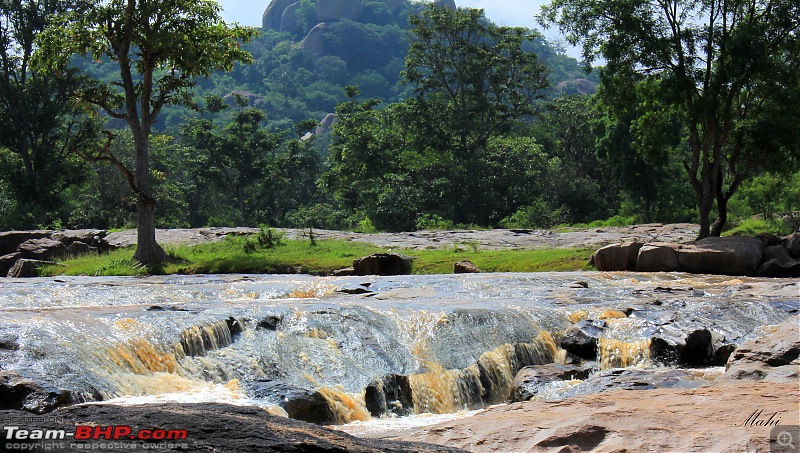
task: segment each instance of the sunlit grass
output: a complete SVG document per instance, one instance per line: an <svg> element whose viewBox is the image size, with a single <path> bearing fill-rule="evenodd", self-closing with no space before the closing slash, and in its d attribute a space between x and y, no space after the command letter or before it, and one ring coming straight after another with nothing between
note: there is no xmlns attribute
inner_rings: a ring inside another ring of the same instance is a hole
<svg viewBox="0 0 800 453"><path fill-rule="evenodd" d="M287 240L272 248L246 246L248 238L239 237L206 244L168 248L169 261L162 266L148 269L133 260L133 248L124 249L98 256L86 256L61 262L62 266L43 268L42 275L134 276L152 274L224 274L228 273L271 274L301 273L320 275L326 275L336 270L352 266L353 260L373 253L386 252L383 248L360 242L329 240L316 241L314 246L309 240ZM588 259L592 251L587 249L509 250L482 250L477 246L422 250L394 250L414 258L413 274L448 274L453 272L454 262L469 260L484 272L529 272L589 270Z"/></svg>

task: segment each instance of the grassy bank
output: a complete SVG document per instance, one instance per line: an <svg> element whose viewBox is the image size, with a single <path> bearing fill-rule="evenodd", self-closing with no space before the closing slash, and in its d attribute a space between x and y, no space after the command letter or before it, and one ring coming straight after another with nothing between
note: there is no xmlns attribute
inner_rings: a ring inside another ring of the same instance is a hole
<svg viewBox="0 0 800 453"><path fill-rule="evenodd" d="M42 270L44 276L67 275L114 276L131 276L155 274L298 273L324 275L336 270L351 266L354 259L387 250L366 243L328 240L312 242L308 240L281 240L266 246L258 243L255 239L238 237L212 243L166 249L170 258L163 266L145 268L133 260L133 248L123 249L99 256L93 255L62 261L60 266L49 267ZM429 250L395 250L414 258L413 273L418 274L441 274L452 273L454 262L469 260L485 272L529 272L589 270L588 258L593 251L586 249L517 250L481 250L476 246Z"/></svg>

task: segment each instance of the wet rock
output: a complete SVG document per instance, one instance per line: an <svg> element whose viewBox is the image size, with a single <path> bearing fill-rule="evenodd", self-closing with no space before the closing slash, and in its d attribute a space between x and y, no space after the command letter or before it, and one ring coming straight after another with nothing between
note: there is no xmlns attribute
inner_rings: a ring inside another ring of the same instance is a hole
<svg viewBox="0 0 800 453"><path fill-rule="evenodd" d="M763 252L763 262L756 272L756 276L765 277L780 277L787 278L800 277L800 262L791 257L787 248L782 245L776 245L765 248Z"/></svg>
<svg viewBox="0 0 800 453"><path fill-rule="evenodd" d="M603 371L587 378L581 383L566 390L559 395L559 400L611 391L626 390L647 390L671 388L690 389L707 385L711 382L691 370L679 369L655 369L647 370L625 369L612 369L614 370Z"/></svg>
<svg viewBox="0 0 800 453"><path fill-rule="evenodd" d="M669 365L678 365L694 367L715 366L721 366L725 364L731 349L726 343L724 336L716 332L711 331L706 328L681 328L674 325L665 325L657 328L651 338L651 344L650 351L652 360Z"/></svg>
<svg viewBox="0 0 800 453"><path fill-rule="evenodd" d="M454 274L475 273L481 273L481 270L470 261L466 259L465 261L461 261L454 264Z"/></svg>
<svg viewBox="0 0 800 453"><path fill-rule="evenodd" d="M8 272L7 277L10 278L28 278L39 277L39 268L46 266L54 266L59 264L52 261L47 261L28 259L18 259Z"/></svg>
<svg viewBox="0 0 800 453"><path fill-rule="evenodd" d="M37 260L50 260L57 257L64 257L67 253L67 248L62 242L46 238L39 239L31 239L19 245L17 249L22 255L25 258Z"/></svg>
<svg viewBox="0 0 800 453"><path fill-rule="evenodd" d="M710 237L682 246L678 251L680 265L689 272L703 274L738 275L750 276L754 275L760 264L762 259L763 244L761 240L751 237Z"/></svg>
<svg viewBox="0 0 800 453"><path fill-rule="evenodd" d="M40 230L34 231L16 231L0 232L0 255L6 255L15 252L21 244L27 241L35 239L40 239L49 237L52 231Z"/></svg>
<svg viewBox="0 0 800 453"><path fill-rule="evenodd" d="M268 381L257 381L248 383L249 392L254 398L265 399L283 408L290 418L318 424L332 424L338 422L326 399L319 391L272 380Z"/></svg>
<svg viewBox="0 0 800 453"><path fill-rule="evenodd" d="M336 292L341 293L352 295L374 294L374 292L362 287L358 287L360 288L342 288L337 290Z"/></svg>
<svg viewBox="0 0 800 453"><path fill-rule="evenodd" d="M357 438L344 433L301 421L271 415L259 407L230 405L214 403L188 404L170 404L131 406L105 405L87 405L62 408L46 420L31 422L25 428L64 429L72 433L76 424L100 426L128 424L134 432L152 428L186 430L186 439L167 441L175 446L168 451L246 453L295 452L337 452L370 453L385 452L389 453L453 451L462 451L453 448L420 443ZM151 441L125 440L138 451L156 447ZM89 450L92 445L98 445L98 441L90 442L71 441L77 450ZM18 411L0 411L1 417L18 417L26 415Z"/></svg>
<svg viewBox="0 0 800 453"><path fill-rule="evenodd" d="M16 252L15 253L11 253L0 257L0 276L6 276L16 261L22 257L22 253Z"/></svg>
<svg viewBox="0 0 800 453"><path fill-rule="evenodd" d="M345 268L333 271L331 274L333 276L353 276L355 271L353 267L348 267L350 268Z"/></svg>
<svg viewBox="0 0 800 453"><path fill-rule="evenodd" d="M12 371L2 370L0 374L0 410L13 409L22 410L39 414L50 412L59 407L70 404L70 392L53 388L44 387Z"/></svg>
<svg viewBox="0 0 800 453"><path fill-rule="evenodd" d="M397 275L407 275L411 273L413 260L411 257L395 253L379 253L358 259L353 262L354 274L359 276L372 275L388 276Z"/></svg>
<svg viewBox="0 0 800 453"><path fill-rule="evenodd" d="M529 366L524 368L517 373L512 384L511 393L509 398L511 402L519 402L529 400L539 392L543 384L556 381L578 379L582 380L587 378L590 374L595 364L592 362L584 362L579 365L554 363L543 365Z"/></svg>
<svg viewBox="0 0 800 453"><path fill-rule="evenodd" d="M374 381L368 385L365 391L365 400L366 406L372 416L376 417L393 414L399 416L404 416L411 415L414 409L413 400L413 394L408 376L396 374L392 374Z"/></svg>
<svg viewBox="0 0 800 453"><path fill-rule="evenodd" d="M257 329L264 329L274 331L276 331L278 327L283 321L283 316L276 316L272 315L264 318L258 322Z"/></svg>
<svg viewBox="0 0 800 453"><path fill-rule="evenodd" d="M575 281L577 282L572 282L569 287L573 289L582 289L589 288L589 283L585 281Z"/></svg>
<svg viewBox="0 0 800 453"><path fill-rule="evenodd" d="M605 329L606 325L605 321L600 320L596 321L588 320L584 320L577 323L568 329L562 338L560 347L577 356L587 360L595 360L597 356L597 345L598 339Z"/></svg>
<svg viewBox="0 0 800 453"><path fill-rule="evenodd" d="M794 316L781 324L772 332L763 337L743 343L730 357L727 363L727 370L724 375L724 379L797 383L800 378L800 316Z"/></svg>
<svg viewBox="0 0 800 453"><path fill-rule="evenodd" d="M636 271L638 254L641 248L644 244L636 242L631 243L617 244L613 244L600 248L594 255L594 265L600 271Z"/></svg>
<svg viewBox="0 0 800 453"><path fill-rule="evenodd" d="M648 243L639 250L636 266L636 271L641 272L670 272L679 271L681 267L678 256L677 245L665 243Z"/></svg>

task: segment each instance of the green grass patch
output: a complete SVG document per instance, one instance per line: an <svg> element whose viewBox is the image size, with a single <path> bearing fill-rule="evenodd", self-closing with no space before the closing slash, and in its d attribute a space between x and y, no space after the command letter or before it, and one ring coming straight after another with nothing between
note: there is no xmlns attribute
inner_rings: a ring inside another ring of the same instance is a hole
<svg viewBox="0 0 800 453"><path fill-rule="evenodd" d="M388 250L365 243L344 241L318 240L313 246L309 240L283 240L269 247L255 246L252 238L236 237L217 242L167 249L170 260L159 267L148 269L133 260L133 248L124 249L98 256L86 256L61 262L59 266L44 268L41 275L138 276L152 274L218 274L233 273L276 274L301 272L309 274L324 275L336 270L352 266L353 259ZM463 247L425 250L397 250L414 258L413 273L418 274L449 274L453 272L453 264L468 259L485 272L528 272L589 270L588 259L593 250L585 249L516 250L481 250L476 246L467 245Z"/></svg>
<svg viewBox="0 0 800 453"><path fill-rule="evenodd" d="M792 233L792 228L786 223L779 220L773 219L768 220L748 218L728 223L729 229L721 234L724 236L754 236L761 233L772 234L779 236L784 236Z"/></svg>

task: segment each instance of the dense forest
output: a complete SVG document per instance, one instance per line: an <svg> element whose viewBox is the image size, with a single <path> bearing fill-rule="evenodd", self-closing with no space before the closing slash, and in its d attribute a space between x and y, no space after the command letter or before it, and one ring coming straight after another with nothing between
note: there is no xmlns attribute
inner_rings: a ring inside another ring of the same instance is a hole
<svg viewBox="0 0 800 453"><path fill-rule="evenodd" d="M0 230L40 228L134 228L143 205L154 205L156 227L244 226L309 227L368 231L466 227L536 228L590 223L607 225L640 222L700 222L706 234L718 234L756 216L777 232L800 227L800 139L798 135L797 6L767 13L743 32L731 26L731 43L742 48L714 61L701 55L670 56L669 41L648 42L637 29L615 34L599 24L602 8L637 17L645 13L611 0L593 1L597 9L578 8L580 1L555 0L542 15L542 21L562 27L573 44L584 43L584 63L569 57L533 30L496 26L479 10L398 0L342 0L351 8L332 13L315 0L269 4L261 31L237 29L235 52L222 49L214 61L190 55L191 40L153 47L170 65L150 65L144 43L127 68L146 69L158 79L152 111L139 107L144 127L128 127L137 110L120 113L126 101L121 91L119 49L107 54L65 32L74 4L30 1L0 2L0 60ZM142 96L149 79L145 70L132 77L131 92ZM701 23L695 37L676 47L697 52L701 36L711 41ZM147 168L138 160L143 130L147 138ZM142 186L135 172L143 168L152 184ZM86 46L56 49L55 44L71 40ZM674 4L705 11L703 4L678 1ZM197 1L168 2L189 11ZM219 18L217 9L192 11ZM587 70L595 55L604 66ZM51 62L68 51L76 55Z"/></svg>

